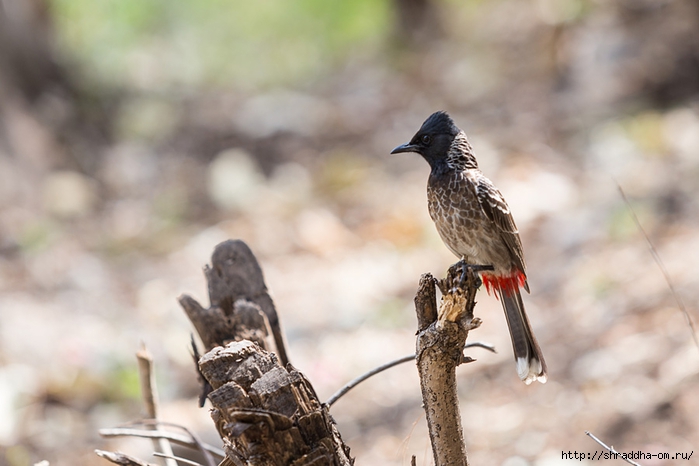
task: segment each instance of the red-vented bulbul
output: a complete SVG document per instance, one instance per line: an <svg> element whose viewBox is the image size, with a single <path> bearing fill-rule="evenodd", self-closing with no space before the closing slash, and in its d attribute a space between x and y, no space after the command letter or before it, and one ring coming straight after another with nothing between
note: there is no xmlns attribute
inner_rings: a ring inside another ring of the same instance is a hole
<svg viewBox="0 0 699 466"><path fill-rule="evenodd" d="M522 245L517 228L505 199L491 181L482 174L466 136L454 123L446 112L436 112L426 120L410 142L397 147L390 153L417 152L428 162L431 168L427 186L429 213L443 241L449 250L467 264L479 266L492 266L492 271L481 271L480 276L488 292L494 290L501 300L510 332L519 377L528 384L535 380L544 383L546 379L546 364L526 314L520 292L520 287L529 292Z"/></svg>

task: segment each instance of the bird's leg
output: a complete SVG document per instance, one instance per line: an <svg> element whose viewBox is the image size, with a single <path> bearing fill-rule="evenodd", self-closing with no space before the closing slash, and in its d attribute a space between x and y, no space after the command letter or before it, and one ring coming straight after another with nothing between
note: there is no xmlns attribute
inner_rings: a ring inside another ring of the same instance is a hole
<svg viewBox="0 0 699 466"><path fill-rule="evenodd" d="M494 267L491 265L472 265L468 267L470 268L474 275L475 287L479 289L482 284L482 280L481 280L479 272L486 271L493 271Z"/></svg>
<svg viewBox="0 0 699 466"><path fill-rule="evenodd" d="M461 268L461 275L459 280L459 284L461 287L465 283L468 269L470 267L465 260L465 259L462 258L458 263Z"/></svg>
<svg viewBox="0 0 699 466"><path fill-rule="evenodd" d="M456 263L454 267L457 267L461 269L461 274L458 283L462 288L466 282L469 269L473 275L475 288L480 288L482 281L480 277L479 272L486 271L491 271L495 268L491 265L486 265L468 264L465 259L461 259L460 261Z"/></svg>

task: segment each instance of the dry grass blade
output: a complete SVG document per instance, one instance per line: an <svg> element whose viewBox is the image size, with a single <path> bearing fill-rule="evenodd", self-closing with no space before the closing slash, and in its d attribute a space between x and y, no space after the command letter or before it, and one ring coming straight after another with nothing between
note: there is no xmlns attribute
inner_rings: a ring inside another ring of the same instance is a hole
<svg viewBox="0 0 699 466"><path fill-rule="evenodd" d="M620 184L616 182L618 189L637 227L643 235L647 243L652 256L662 273L675 300L679 308L684 315L690 329L695 346L699 352L699 340L694 323L690 315L675 288L669 274L656 249L640 222L625 193Z"/></svg>
<svg viewBox="0 0 699 466"><path fill-rule="evenodd" d="M153 362L152 357L144 344L136 354L139 371L139 378L141 386L142 395L148 417L155 420L157 419L158 402L156 385L153 368ZM156 451L159 450L167 455L164 462L168 466L177 466L177 462L169 458L174 455L172 449L167 439L160 437L153 440ZM157 431L157 423L150 428Z"/></svg>
<svg viewBox="0 0 699 466"><path fill-rule="evenodd" d="M129 436L145 438L164 438L174 443L192 448L199 448L209 452L220 458L225 458L225 452L219 448L203 443L197 443L190 437L184 435L158 430L146 430L131 428L122 428L102 429L99 430L99 434L104 437L110 437Z"/></svg>
<svg viewBox="0 0 699 466"><path fill-rule="evenodd" d="M155 466L151 464L153 463L148 463L139 459L123 453L119 452L112 452L100 450L96 449L95 452L97 455L113 463L124 466Z"/></svg>
<svg viewBox="0 0 699 466"><path fill-rule="evenodd" d="M206 444L202 442L196 434L186 427L175 423L165 422L149 419L141 420L141 424L148 425L150 424L158 426L164 426L171 427L183 430L186 434L190 436L192 442L195 448L201 452L205 459L207 466L216 466L216 462L211 454L216 454L222 458L225 457L225 453L221 450Z"/></svg>
<svg viewBox="0 0 699 466"><path fill-rule="evenodd" d="M617 458L626 461L626 462L635 466L643 466L638 463L629 459L623 454L615 450L613 446L608 446L593 434L589 431L585 431L586 434L599 444L606 449L611 453L618 455Z"/></svg>
<svg viewBox="0 0 699 466"><path fill-rule="evenodd" d="M154 456L173 460L177 462L194 466L202 466L200 463L184 458L176 456L168 456L164 454L156 452L154 452L153 455Z"/></svg>

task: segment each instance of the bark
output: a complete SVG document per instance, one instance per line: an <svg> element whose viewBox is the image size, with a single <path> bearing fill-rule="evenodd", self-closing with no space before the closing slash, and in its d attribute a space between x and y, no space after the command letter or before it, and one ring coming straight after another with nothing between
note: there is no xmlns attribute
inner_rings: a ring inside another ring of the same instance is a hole
<svg viewBox="0 0 699 466"><path fill-rule="evenodd" d="M215 390L208 395L213 407L212 415L218 431L224 442L224 449L231 464L266 465L353 465L348 446L344 445L328 411L318 400L308 380L291 366L286 369L279 365L275 356L249 341L230 342L226 347L217 347L205 355L200 361L201 371Z"/></svg>
<svg viewBox="0 0 699 466"><path fill-rule="evenodd" d="M280 322L276 309L267 289L260 266L251 250L242 240L229 240L217 245L213 253L211 267L206 266L204 271L207 279L211 306L206 310L191 297L184 295L179 300L203 341L207 351L233 340L248 339L255 342L267 350L274 351L284 366L289 362ZM270 329L273 336L274 346L266 341ZM268 321L269 325L264 324L264 320Z"/></svg>
<svg viewBox="0 0 699 466"><path fill-rule="evenodd" d="M208 352L198 360L200 374L209 386L208 397L213 407L212 416L223 442L227 457L222 464L233 465L353 465L348 448L343 442L327 407L319 401L310 382L290 364L280 364L279 359L287 357L276 310L264 283L260 267L250 249L241 241L227 241L217 246L212 256L212 266L205 269L210 295L211 305L207 310L189 296L181 296L180 302L200 336ZM269 334L274 334L276 344L269 341ZM269 350L276 350L280 356Z"/></svg>
<svg viewBox="0 0 699 466"><path fill-rule="evenodd" d="M421 278L415 301L419 327L417 339L416 359L421 382L422 396L434 458L435 466L469 465L463 437L456 383L456 367L464 361L463 350L469 330L477 328L481 321L473 316L476 292L480 284L477 275L469 268L464 283L460 283L461 267L452 267L449 271L446 279L438 282L429 274L424 274ZM439 286L443 295L441 303L437 311L435 285Z"/></svg>

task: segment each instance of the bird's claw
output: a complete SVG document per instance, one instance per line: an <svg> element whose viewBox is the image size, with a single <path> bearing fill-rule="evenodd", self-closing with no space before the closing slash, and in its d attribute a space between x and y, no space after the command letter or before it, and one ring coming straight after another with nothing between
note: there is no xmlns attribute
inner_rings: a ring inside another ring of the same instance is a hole
<svg viewBox="0 0 699 466"><path fill-rule="evenodd" d="M456 286L463 287L466 283L469 271L473 274L475 288L479 288L482 284L482 281L478 272L495 270L492 265L485 265L469 264L463 259L453 265L455 273L457 268L461 270L459 278L455 283Z"/></svg>

